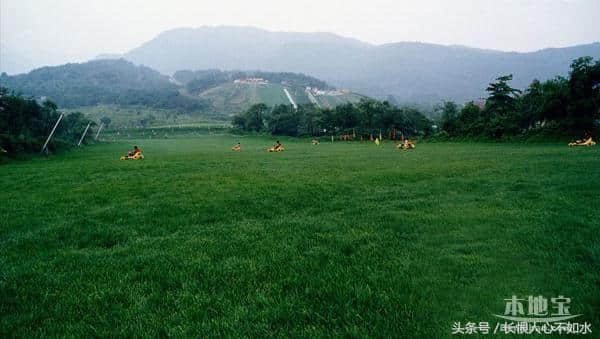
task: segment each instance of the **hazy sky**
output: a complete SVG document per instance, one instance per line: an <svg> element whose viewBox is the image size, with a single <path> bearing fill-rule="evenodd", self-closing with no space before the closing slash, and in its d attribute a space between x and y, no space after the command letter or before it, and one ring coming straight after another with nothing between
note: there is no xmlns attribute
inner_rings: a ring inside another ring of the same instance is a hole
<svg viewBox="0 0 600 339"><path fill-rule="evenodd" d="M180 27L196 27L206 25L249 25L277 31L331 32L377 44L401 41L417 41L446 44L455 44L504 50L530 51L548 47L559 47L600 41L600 0L324 0L246 0L242 1L170 0L0 0L0 38L3 48L29 59L50 64L87 60L101 53L121 53L138 46L165 30Z"/></svg>

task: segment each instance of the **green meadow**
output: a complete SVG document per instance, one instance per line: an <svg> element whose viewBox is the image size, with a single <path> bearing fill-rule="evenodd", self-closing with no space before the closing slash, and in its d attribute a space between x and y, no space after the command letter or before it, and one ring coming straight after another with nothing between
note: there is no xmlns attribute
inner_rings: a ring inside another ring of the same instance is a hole
<svg viewBox="0 0 600 339"><path fill-rule="evenodd" d="M379 147L367 142L325 142L313 147L308 139L282 139L285 152L267 153L275 138L220 136L106 142L66 153L0 165L0 337L131 337L154 336L197 337L374 337L451 338L454 322L500 322L493 314L504 314L507 299L513 296L571 297L570 314L582 314L573 321L592 323L594 335L600 330L600 147L572 149L563 144L424 143L411 151L399 151L388 142ZM144 150L143 161L118 161L119 155L136 144ZM243 152L229 151L240 140Z"/></svg>

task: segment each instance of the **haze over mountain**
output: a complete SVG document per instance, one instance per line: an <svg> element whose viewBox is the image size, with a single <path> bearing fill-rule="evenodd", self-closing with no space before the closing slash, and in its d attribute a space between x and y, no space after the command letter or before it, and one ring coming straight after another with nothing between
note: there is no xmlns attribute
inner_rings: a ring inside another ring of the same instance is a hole
<svg viewBox="0 0 600 339"><path fill-rule="evenodd" d="M122 56L128 60L151 67L163 73L170 74L183 69L259 70L277 72L296 72L314 76L338 87L347 88L366 95L382 98L392 95L400 101L430 102L445 99L463 101L476 99L485 95L484 91L490 81L503 74L514 74L513 86L524 88L534 79L544 80L559 75L567 75L572 60L582 56L600 57L600 43L561 48L546 49L530 53L520 53L478 49L461 46L448 46L416 42L403 42L380 45L375 45L328 33L273 32L251 27L220 27L183 28L166 31Z"/></svg>
<svg viewBox="0 0 600 339"><path fill-rule="evenodd" d="M26 72L34 67L34 63L25 56L21 54L16 52L4 44L0 43L0 73L5 72L12 74L16 74Z"/></svg>

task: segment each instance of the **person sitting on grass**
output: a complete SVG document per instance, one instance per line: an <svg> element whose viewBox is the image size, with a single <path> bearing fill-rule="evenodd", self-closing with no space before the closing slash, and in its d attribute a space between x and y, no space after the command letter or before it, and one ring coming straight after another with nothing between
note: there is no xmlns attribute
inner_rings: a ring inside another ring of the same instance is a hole
<svg viewBox="0 0 600 339"><path fill-rule="evenodd" d="M415 147L414 143L409 140L410 139L405 139L404 142L397 145L397 148L400 149L406 150L410 149L414 149Z"/></svg>
<svg viewBox="0 0 600 339"><path fill-rule="evenodd" d="M128 151L127 156L123 156L122 155L121 160L132 159L143 159L142 150L136 145L135 144L133 151Z"/></svg>
<svg viewBox="0 0 600 339"><path fill-rule="evenodd" d="M141 154L142 151L141 150L136 144L134 147L133 154L133 156L135 156L139 154Z"/></svg>
<svg viewBox="0 0 600 339"><path fill-rule="evenodd" d="M239 143L237 144L231 148L234 151L241 151L241 143Z"/></svg>
<svg viewBox="0 0 600 339"><path fill-rule="evenodd" d="M593 140L591 136L590 136L581 140L577 140L568 144L570 146L593 146L596 144Z"/></svg>
<svg viewBox="0 0 600 339"><path fill-rule="evenodd" d="M319 141L317 139L313 138L311 142L313 146L314 145L319 145Z"/></svg>
<svg viewBox="0 0 600 339"><path fill-rule="evenodd" d="M139 158L141 156L142 152L140 148L139 149L137 145L135 145L133 151L129 152L128 153L128 157L135 159Z"/></svg>
<svg viewBox="0 0 600 339"><path fill-rule="evenodd" d="M275 145L267 150L270 152L276 152L283 151L284 149L283 145L281 144L279 140L277 140Z"/></svg>

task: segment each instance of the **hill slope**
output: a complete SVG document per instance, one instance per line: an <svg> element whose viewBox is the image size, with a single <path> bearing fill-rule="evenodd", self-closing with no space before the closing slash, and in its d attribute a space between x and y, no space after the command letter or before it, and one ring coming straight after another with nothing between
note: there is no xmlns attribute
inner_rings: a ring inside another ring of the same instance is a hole
<svg viewBox="0 0 600 339"><path fill-rule="evenodd" d="M121 60L99 60L78 64L76 63L53 67L45 67L34 70L29 73L13 76L0 75L0 85L29 96L38 97L44 96L54 101L61 107L69 108L102 104L139 105L160 108L175 108L189 110L202 110L208 108L208 104L198 99L194 100L179 94L179 88L170 81L168 76L163 75L154 70L144 66L136 66L129 61Z"/></svg>
<svg viewBox="0 0 600 339"><path fill-rule="evenodd" d="M328 84L316 78L300 74L283 72L279 73L256 71L236 71L202 70L200 71L179 71L174 74L173 81L180 84L184 89L183 93L210 101L216 111L226 113L234 113L248 109L252 104L264 103L270 106L283 104L288 105L292 102L298 105L313 103L321 107L332 107L349 102L356 102L365 96L345 91L333 90ZM314 93L309 94L307 88L311 88ZM291 100L286 96L285 89L289 93Z"/></svg>
<svg viewBox="0 0 600 339"><path fill-rule="evenodd" d="M202 27L197 29L185 28L167 31L124 55L125 59L152 67L164 73L172 73L180 69L257 69L276 72L284 71L302 73L317 77L335 86L348 88L361 93L382 98L390 94L401 100L429 100L442 99L467 100L481 97L488 83L501 74L514 73L514 86L523 88L535 78L544 79L566 74L572 59L587 55L600 58L600 43L555 49L548 49L530 53L515 53L451 46L407 42L381 45L373 45L327 33L306 33L272 32L246 27Z"/></svg>
<svg viewBox="0 0 600 339"><path fill-rule="evenodd" d="M252 104L264 103L270 106L291 103L283 89L287 89L296 104L311 103L306 92L306 87L317 88L323 93L315 96L315 102L322 107L331 107L342 103L359 101L362 96L354 93L335 93L328 84L318 79L301 74L289 73L275 73L256 71L241 71L225 72L217 70L187 71L176 72L171 78L145 66L136 66L132 63L123 59L103 59L80 64L69 64L53 67L44 67L25 74L13 76L0 75L0 85L28 96L45 97L56 102L61 108L76 108L101 105L138 106L210 113L236 113L249 108ZM259 79L264 79L264 84L249 84L243 79Z"/></svg>
<svg viewBox="0 0 600 339"><path fill-rule="evenodd" d="M274 83L262 84L241 84L229 82L224 84L214 87L202 92L198 96L211 102L216 111L227 113L233 113L243 111L249 108L252 104L263 103L269 106L281 105L282 104L287 105L292 104L283 90L287 90L291 97L293 102L298 105L314 103L309 98L304 87L298 86L288 86L281 84ZM320 107L329 108L350 102L357 102L365 96L350 92L337 95L326 94L315 96L316 102Z"/></svg>

